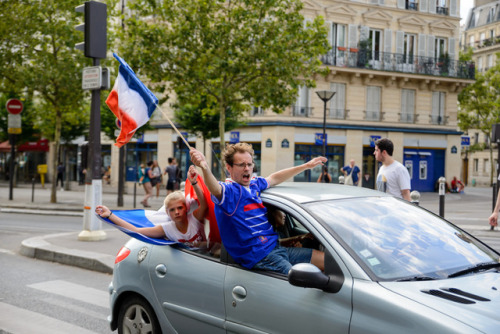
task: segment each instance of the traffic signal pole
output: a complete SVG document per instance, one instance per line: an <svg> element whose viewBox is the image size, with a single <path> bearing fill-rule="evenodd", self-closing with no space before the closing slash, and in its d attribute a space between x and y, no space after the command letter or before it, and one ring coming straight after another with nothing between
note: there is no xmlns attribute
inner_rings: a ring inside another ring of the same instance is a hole
<svg viewBox="0 0 500 334"><path fill-rule="evenodd" d="M81 84L91 90L91 109L90 118L88 154L88 162L85 183L85 191L84 214L83 229L78 236L78 240L85 241L96 241L106 239L106 234L102 229L102 223L95 213L96 206L102 204L102 180L101 169L102 163L100 134L101 130L100 101L102 85L102 78L100 77L96 87L93 82L88 83L88 87L83 81ZM93 59L93 66L99 68L100 63L100 59L106 58L106 52L107 46L106 42L107 36L106 26L107 14L107 8L105 4L94 1L87 1L84 5L77 7L75 11L84 13L85 17L85 23L75 28L84 32L85 38L85 42L79 44L75 47L84 51L85 56ZM100 68L98 74L102 75Z"/></svg>

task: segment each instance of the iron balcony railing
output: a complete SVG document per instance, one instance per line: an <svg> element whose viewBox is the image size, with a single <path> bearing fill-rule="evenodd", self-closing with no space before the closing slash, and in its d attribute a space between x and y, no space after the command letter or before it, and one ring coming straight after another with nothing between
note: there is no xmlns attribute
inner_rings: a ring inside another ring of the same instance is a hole
<svg viewBox="0 0 500 334"><path fill-rule="evenodd" d="M410 56L401 54L382 52L372 52L368 50L353 48L338 47L330 50L327 54L320 57L323 64L341 67L370 69L375 70L385 71L448 77L475 80L475 62L452 60L446 57L440 58L417 56Z"/></svg>

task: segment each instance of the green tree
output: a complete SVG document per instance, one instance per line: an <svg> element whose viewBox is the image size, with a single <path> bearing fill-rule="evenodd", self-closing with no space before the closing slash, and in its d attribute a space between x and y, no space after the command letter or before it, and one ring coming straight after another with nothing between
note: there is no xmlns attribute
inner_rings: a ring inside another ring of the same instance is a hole
<svg viewBox="0 0 500 334"><path fill-rule="evenodd" d="M83 16L75 12L75 7L84 3L79 0L60 1L52 0L41 1L27 0L7 0L0 3L0 33L3 37L0 46L0 92L22 92L26 99L31 98L36 116L34 122L34 128L51 141L55 158L52 162L52 188L50 202L57 203L56 188L57 163L60 159L60 146L62 140L70 140L81 135L87 130L89 121L89 94L81 89L81 75L83 67L91 65L91 60L74 48L75 44L83 41L84 35L74 29L75 25L82 22Z"/></svg>
<svg viewBox="0 0 500 334"><path fill-rule="evenodd" d="M207 97L219 114L219 135L221 139L221 147L225 147L224 134L226 130L226 112L230 110L240 115L254 105L280 112L292 104L296 99L299 85L314 87L313 75L321 72L326 74L326 69L322 69L319 56L325 53L328 46L326 29L322 18L318 17L311 21L305 21L300 12L303 7L301 0L235 0L231 1L213 0L174 0L158 1L138 0L129 4L134 14L126 19L124 33L120 44L121 54L139 74L145 75L156 83L155 90L163 93L174 92L185 103L196 105L202 95Z"/></svg>
<svg viewBox="0 0 500 334"><path fill-rule="evenodd" d="M465 131L476 129L484 133L489 139L491 144L492 129L493 125L500 122L500 64L498 64L484 73L476 72L476 82L466 87L459 95L460 110L458 116L458 123L460 128ZM489 149L491 166L491 171L495 170L492 145L489 145ZM490 174L490 182L493 182L493 173Z"/></svg>

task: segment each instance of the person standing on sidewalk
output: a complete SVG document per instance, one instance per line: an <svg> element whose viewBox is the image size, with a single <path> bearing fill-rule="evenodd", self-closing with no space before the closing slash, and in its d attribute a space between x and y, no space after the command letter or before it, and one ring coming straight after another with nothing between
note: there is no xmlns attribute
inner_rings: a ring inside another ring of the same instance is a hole
<svg viewBox="0 0 500 334"><path fill-rule="evenodd" d="M494 227L498 226L498 217L500 209L500 188L499 186L499 191L497 195L497 198L495 206L493 211L489 218L489 223L491 227L491 229L494 229ZM497 184L500 184L500 174L497 181Z"/></svg>
<svg viewBox="0 0 500 334"><path fill-rule="evenodd" d="M324 157L317 157L301 165L278 171L265 178L261 177L251 178L254 165L252 145L245 143L238 143L227 145L223 153L223 159L231 178L225 182L218 182L210 170L207 162L203 154L194 148L190 150L191 160L194 164L202 169L204 178L207 186L212 195L212 199L215 205L215 211L222 241L229 255L239 264L248 269L259 269L275 271L286 275L293 265L299 263L312 263L322 270L324 269L324 252L307 248L288 248L279 246L278 235L274 230L267 218L267 210L261 201L260 193L267 188L277 185L306 170L321 165L328 160Z"/></svg>
<svg viewBox="0 0 500 334"><path fill-rule="evenodd" d="M396 197L411 201L410 194L411 182L408 170L399 162L393 159L392 156L394 148L392 141L387 138L383 138L376 141L374 154L377 161L382 162L382 165L379 170L376 181L377 189L380 191L388 193Z"/></svg>
<svg viewBox="0 0 500 334"><path fill-rule="evenodd" d="M179 173L179 169L177 165L176 159L172 157L168 158L168 160L169 165L165 168L165 170L164 175L168 175L167 186L166 184L167 195L174 191L175 190L179 190L180 186L180 184L178 178Z"/></svg>
<svg viewBox="0 0 500 334"><path fill-rule="evenodd" d="M156 160L153 161L152 173L155 181L153 182L156 188L156 195L157 199L159 197L160 189L162 182L162 173L161 169L158 164L158 161Z"/></svg>
<svg viewBox="0 0 500 334"><path fill-rule="evenodd" d="M358 185L360 178L360 169L359 167L355 165L355 160L351 159L349 165L345 166L340 169L343 174L344 174L345 178L344 184L355 185L353 186L358 186ZM352 183L348 183L347 180L347 176L350 175L352 180Z"/></svg>
<svg viewBox="0 0 500 334"><path fill-rule="evenodd" d="M59 163L57 167L57 173L56 188L59 183L60 180L61 186L61 190L65 189L64 188L64 169L65 169L63 164L61 163Z"/></svg>
<svg viewBox="0 0 500 334"><path fill-rule="evenodd" d="M148 199L152 196L152 188L151 179L153 178L152 169L153 163L154 162L150 161L147 163L147 167L143 170L142 165L140 171L141 172L140 176L139 183L143 185L143 186L145 193L144 197L141 203L144 207L151 207L148 203Z"/></svg>

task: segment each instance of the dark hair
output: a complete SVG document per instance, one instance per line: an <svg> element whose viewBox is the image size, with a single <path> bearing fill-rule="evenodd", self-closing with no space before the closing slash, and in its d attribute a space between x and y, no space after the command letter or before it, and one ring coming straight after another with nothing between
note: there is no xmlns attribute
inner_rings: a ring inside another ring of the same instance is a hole
<svg viewBox="0 0 500 334"><path fill-rule="evenodd" d="M379 149L380 151L384 151L385 150L389 156L393 156L394 146L391 140L387 138L383 138L376 141L375 144Z"/></svg>
<svg viewBox="0 0 500 334"><path fill-rule="evenodd" d="M168 158L168 163L171 164L173 160L173 158L171 157Z"/></svg>
<svg viewBox="0 0 500 334"><path fill-rule="evenodd" d="M147 161L147 166L152 166L153 165L153 161L149 161L148 163Z"/></svg>

